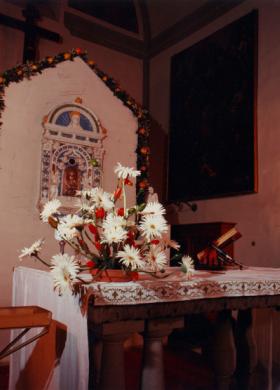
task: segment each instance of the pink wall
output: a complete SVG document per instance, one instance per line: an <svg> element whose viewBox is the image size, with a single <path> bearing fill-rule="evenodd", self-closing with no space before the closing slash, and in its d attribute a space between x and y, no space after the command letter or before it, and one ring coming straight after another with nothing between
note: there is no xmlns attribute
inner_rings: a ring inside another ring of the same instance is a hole
<svg viewBox="0 0 280 390"><path fill-rule="evenodd" d="M170 60L171 56L192 45L217 30L254 9L259 9L258 108L257 126L258 130L258 162L259 192L255 194L202 201L197 202L199 210L194 214L186 205L182 210L178 210L175 206L170 208L170 223L195 223L217 221L236 222L243 236L236 244L236 257L247 264L267 266L280 266L279 249L280 225L280 155L279 151L280 133L279 109L280 99L280 47L278 37L280 33L280 3L260 0L261 1L248 1L184 40L160 54L152 60L151 69L151 84L150 91L151 113L167 132L169 120L169 88Z"/></svg>
<svg viewBox="0 0 280 390"><path fill-rule="evenodd" d="M7 112L11 108L13 113L10 117L15 119L15 123L5 128L5 112L3 116L4 125L0 137L1 149L6 142L5 152L1 154L0 175L6 178L1 185L6 191L1 191L2 205L0 209L1 219L0 227L1 233L0 286L1 290L0 299L0 306L7 306L11 304L12 268L20 264L18 260L18 250L32 242L40 236L46 237L50 235L45 226L39 225L39 215L36 206L38 199L38 181L40 166L40 161L34 163L36 180L30 182L27 188L23 187L23 195L18 184L13 190L11 183L22 167L22 161L17 160L21 153L14 151L18 148L23 151L27 147L21 148L25 141L29 144L30 139L25 138L21 144L23 133L23 126L29 131L25 122L20 116L27 108L26 96L14 112L12 108L13 98L8 101ZM89 57L95 61L100 68L120 82L121 88L125 90L138 101L142 102L142 61L110 49L73 37L63 24L63 11L67 8L64 1L60 1L59 21L43 18L41 26L57 32L62 35L63 39L62 45L41 39L39 46L40 58L79 47L88 51ZM83 92L88 94L87 101L98 107L103 104L103 109L100 110L99 116L106 115L103 119L103 124L109 131L108 138L104 141L104 146L107 151L113 149L111 143L118 144L118 156L115 156L114 165L116 160L135 165L132 161L126 161L126 159L135 159L136 137L135 132L137 124L129 110L128 117L119 114L114 105L120 106L119 110L128 111L119 100L114 98L114 103L109 99L103 99L97 94L98 86L92 85L92 71L86 80L87 67L82 67L81 71L85 70L84 75L80 75L73 83L81 82ZM22 62L23 40L23 34L19 31L6 27L0 26L0 73ZM45 85L45 95L51 93L44 108L44 114L61 98L54 85ZM21 9L1 0L1 13L21 19ZM42 112L37 106L42 99L38 98L33 108L38 114L30 128L41 138L41 129ZM104 163L104 169L110 176L112 172L112 155L107 153ZM31 144L33 149L32 157L39 155L41 146L39 141ZM7 331L0 334L0 349L6 342L9 336ZM134 136L133 142L127 135L128 126L134 126L135 130L128 132ZM25 261L25 265L35 267L34 263L31 259ZM17 213L17 223L11 216L11 209ZM28 228L22 224L24 218L29 219ZM105 174L104 186L109 190ZM117 129L110 123L114 121L117 126ZM4 225L5 220L10 220L10 223ZM15 147L13 152L7 146ZM18 85L22 88L25 81ZM35 83L40 82L37 76ZM16 88L14 83L10 89ZM116 123L116 115L120 117ZM129 149L128 154L123 148ZM21 204L24 197L25 205ZM17 143L17 130L19 135ZM71 92L71 86L67 89ZM7 207L7 201L11 206ZM122 141L118 140L125 136ZM13 115L17 111L17 116ZM10 141L5 137L10 137ZM33 226L33 230L29 227Z"/></svg>
<svg viewBox="0 0 280 390"><path fill-rule="evenodd" d="M56 5L58 17L57 21L47 18L42 18L40 26L60 34L63 39L63 43L57 43L41 39L39 42L39 56L42 58L48 55L55 55L60 52L69 50L78 47L88 51L89 57L93 59L99 67L115 79L120 82L122 89L124 89L140 103L142 100L142 62L141 60L96 44L78 38L71 35L64 25L64 11L70 11L88 19L90 18L83 14L67 7L67 1L59 1ZM10 68L17 64L22 62L23 42L23 33L17 30L6 27L0 25L0 72ZM5 1L0 0L2 13L14 17L22 20L21 9Z"/></svg>

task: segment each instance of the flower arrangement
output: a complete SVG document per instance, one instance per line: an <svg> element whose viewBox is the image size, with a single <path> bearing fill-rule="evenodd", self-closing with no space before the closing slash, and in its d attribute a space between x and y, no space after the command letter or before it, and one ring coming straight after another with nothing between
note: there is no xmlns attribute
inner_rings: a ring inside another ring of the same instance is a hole
<svg viewBox="0 0 280 390"><path fill-rule="evenodd" d="M60 213L61 202L57 199L51 200L45 204L40 215L43 222L49 224L54 230L55 237L60 243L61 252L52 257L50 262L43 260L40 255L44 240L40 239L27 248L22 249L19 259L29 256L33 257L49 267L54 280L54 287L61 294L69 288L73 293L78 288L97 280L110 269L120 269L124 272L145 272L157 277L164 277L167 264L166 248L171 247L177 251L181 248L178 243L169 239L167 235L168 227L164 215L166 210L159 202L150 202L128 207L126 194L127 188L134 185L133 181L141 172L129 167L125 167L118 163L114 170L117 177L117 185L114 193L109 193L100 188L85 189L77 193L78 209L76 213L65 215ZM188 256L183 256L178 253L177 258L181 257L181 270L189 276L194 272L193 260ZM66 244L74 251L73 255L63 252ZM90 280L84 277L85 274L91 274Z"/></svg>

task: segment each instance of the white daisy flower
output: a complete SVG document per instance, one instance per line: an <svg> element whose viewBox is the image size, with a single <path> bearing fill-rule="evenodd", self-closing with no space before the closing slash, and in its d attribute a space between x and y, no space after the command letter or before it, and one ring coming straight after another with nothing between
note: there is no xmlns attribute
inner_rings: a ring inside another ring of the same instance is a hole
<svg viewBox="0 0 280 390"><path fill-rule="evenodd" d="M69 228L74 228L78 227L83 226L84 222L83 218L75 214L68 214L61 219L60 224L61 222L64 224Z"/></svg>
<svg viewBox="0 0 280 390"><path fill-rule="evenodd" d="M133 247L128 244L124 246L124 250L122 251L118 251L116 257L120 258L120 263L121 261L124 265L132 270L141 269L142 266L143 268L143 261L141 260L140 253L139 249Z"/></svg>
<svg viewBox="0 0 280 390"><path fill-rule="evenodd" d="M112 214L108 214L106 218L103 223L103 228L106 229L111 229L122 228L126 226L126 220L121 216L116 216Z"/></svg>
<svg viewBox="0 0 280 390"><path fill-rule="evenodd" d="M158 246L151 245L153 246L150 247L150 251L146 253L146 255L145 259L148 265L153 271L162 270L167 264L167 258L165 252L161 250L162 249Z"/></svg>
<svg viewBox="0 0 280 390"><path fill-rule="evenodd" d="M163 215L167 212L166 211L162 205L161 203L157 202L148 202L145 207L141 214L150 214L159 215Z"/></svg>
<svg viewBox="0 0 280 390"><path fill-rule="evenodd" d="M118 161L117 165L114 170L118 177L119 178L125 179L129 177L134 178L140 175L141 173L140 171L136 170L132 167L126 167L122 166Z"/></svg>
<svg viewBox="0 0 280 390"><path fill-rule="evenodd" d="M45 204L41 213L40 216L43 222L48 222L49 217L58 212L58 210L61 206L61 202L57 199L55 199L50 201Z"/></svg>
<svg viewBox="0 0 280 390"><path fill-rule="evenodd" d="M107 244L117 243L121 242L127 238L127 233L123 228L119 227L117 228L112 228L104 229L101 236L102 236L102 243L109 243Z"/></svg>
<svg viewBox="0 0 280 390"><path fill-rule="evenodd" d="M51 260L51 269L50 273L51 273L54 280L54 288L59 290L60 295L68 289L72 290L73 283L74 283L79 272L79 266L77 261L76 261L74 256L70 256L66 253L64 254L54 255Z"/></svg>
<svg viewBox="0 0 280 390"><path fill-rule="evenodd" d="M149 215L144 216L140 222L139 227L142 232L142 235L148 240L152 240L152 239L161 237L163 233L167 233L168 229L167 223L163 216L151 215L147 214Z"/></svg>
<svg viewBox="0 0 280 390"><path fill-rule="evenodd" d="M120 242L126 239L127 237L127 231L123 228L126 226L126 222L124 218L120 216L114 216L113 214L109 214L104 221L102 225L102 227L103 231L101 235L102 237L102 242L106 242L110 244L116 242L114 243Z"/></svg>
<svg viewBox="0 0 280 390"><path fill-rule="evenodd" d="M44 239L40 239L36 241L28 248L26 247L21 250L21 254L19 256L20 259L22 259L25 257L35 255L42 249L42 246L44 242Z"/></svg>
<svg viewBox="0 0 280 390"><path fill-rule="evenodd" d="M79 234L78 230L74 227L70 227L62 222L57 225L57 239L62 240L70 241L72 240L79 235Z"/></svg>
<svg viewBox="0 0 280 390"><path fill-rule="evenodd" d="M175 250L179 251L180 248L180 244L179 243L175 241L170 239L168 236L169 235L164 234L163 237L163 241L165 246L173 248Z"/></svg>
<svg viewBox="0 0 280 390"><path fill-rule="evenodd" d="M103 191L103 189L96 187L91 190L90 196L90 200L94 205L95 207L99 208L103 207L105 211L111 210L114 206L114 203L112 199L113 199L113 195L107 192Z"/></svg>
<svg viewBox="0 0 280 390"><path fill-rule="evenodd" d="M191 277L195 270L194 266L194 262L192 258L189 256L183 256L180 264L182 272L183 272L189 277Z"/></svg>

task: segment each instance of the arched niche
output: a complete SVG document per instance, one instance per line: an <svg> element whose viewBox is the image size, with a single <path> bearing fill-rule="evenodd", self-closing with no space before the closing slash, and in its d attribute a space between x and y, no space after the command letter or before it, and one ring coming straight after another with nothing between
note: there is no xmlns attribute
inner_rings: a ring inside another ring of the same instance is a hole
<svg viewBox="0 0 280 390"><path fill-rule="evenodd" d="M102 143L104 136L100 122L95 114L90 109L83 105L81 98L76 98L73 103L66 103L60 104L53 108L43 119L40 191L39 208L41 208L46 202L55 198L60 199L63 205L63 209L68 212L75 209L77 205L77 192L86 189L103 185L102 184L103 162L104 150Z"/></svg>

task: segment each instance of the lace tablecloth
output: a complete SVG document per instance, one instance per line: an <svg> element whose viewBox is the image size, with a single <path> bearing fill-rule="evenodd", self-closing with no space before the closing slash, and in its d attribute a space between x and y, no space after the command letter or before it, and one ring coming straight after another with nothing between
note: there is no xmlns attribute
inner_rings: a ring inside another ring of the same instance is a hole
<svg viewBox="0 0 280 390"><path fill-rule="evenodd" d="M44 364L44 356L37 358L36 352L40 354L39 348L36 349L36 343L31 344L12 355L10 369L10 383L9 390L13 390L17 388L32 388L55 390L88 390L88 351L87 318L81 314L78 298L73 296L69 293L60 297L53 289L53 283L50 273L26 267L19 267L14 270L13 289L13 305L17 306L26 305L38 305L53 312L53 320L65 327L67 336L61 356L48 366L50 371L41 374L41 369ZM141 276L139 281L135 282L109 283L92 283L90 292L94 299L94 305L100 306L109 305L132 305L195 300L209 298L280 295L280 269L250 267L243 270L232 270L224 272L218 272L196 271L191 280L186 280L180 272L168 270L171 274L166 278L160 280L145 276ZM35 377L41 385L34 385Z"/></svg>
<svg viewBox="0 0 280 390"><path fill-rule="evenodd" d="M176 271L172 271L172 268L167 271L171 276L161 279L156 279L152 277L148 277L144 275L140 276L140 280L136 282L108 283L96 283L91 285L91 291L94 297L94 305L123 305L140 304L177 301L183 301L208 298L233 297L249 296L272 295L280 295L280 269L270 268L251 267L241 270L213 271L196 271L190 280L187 280L183 273Z"/></svg>

